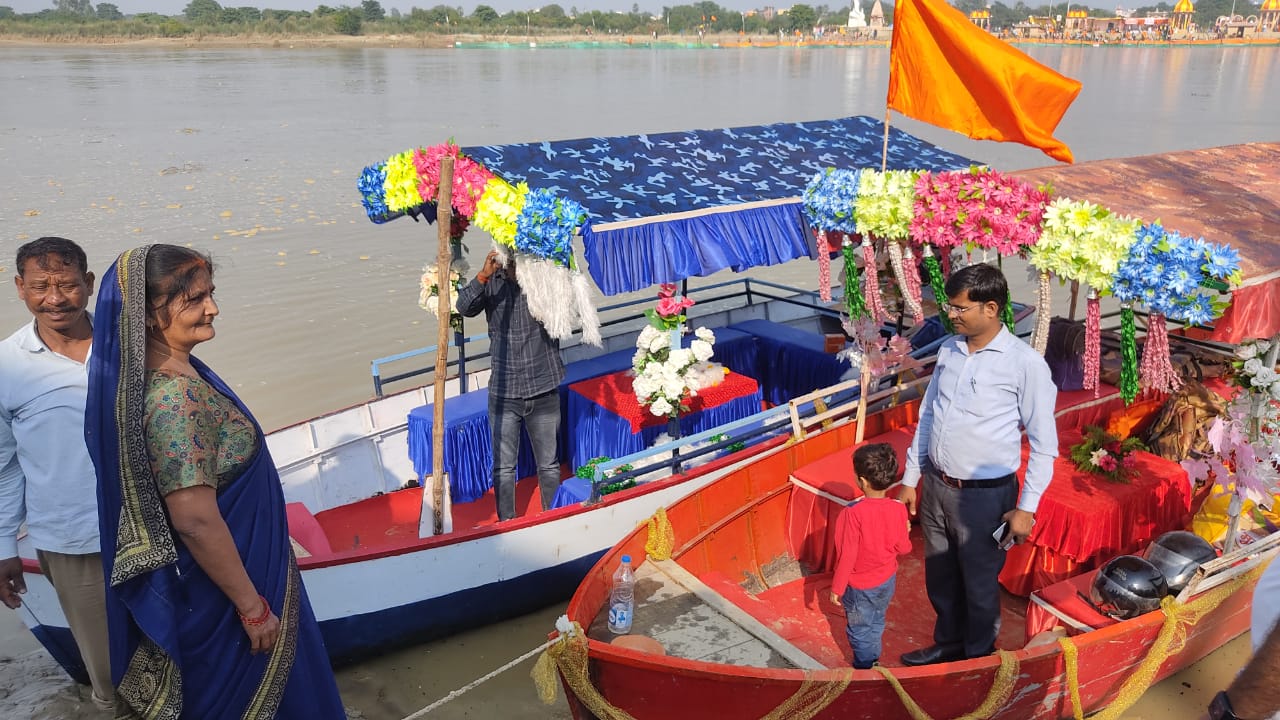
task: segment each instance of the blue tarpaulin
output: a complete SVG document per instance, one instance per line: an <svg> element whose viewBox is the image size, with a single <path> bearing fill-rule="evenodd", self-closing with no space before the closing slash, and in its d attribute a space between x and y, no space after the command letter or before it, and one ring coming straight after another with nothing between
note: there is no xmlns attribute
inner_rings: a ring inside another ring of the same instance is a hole
<svg viewBox="0 0 1280 720"><path fill-rule="evenodd" d="M846 169L879 168L884 128L882 122L864 115L842 119L721 129L463 148L463 152L512 183L526 181L531 188L546 188L585 205L590 216L582 231L590 274L603 292L610 295L732 268L738 270L814 256L812 238L803 219L800 197L812 175L829 167ZM972 162L899 130L891 129L888 158L889 169L949 170L968 167Z"/></svg>

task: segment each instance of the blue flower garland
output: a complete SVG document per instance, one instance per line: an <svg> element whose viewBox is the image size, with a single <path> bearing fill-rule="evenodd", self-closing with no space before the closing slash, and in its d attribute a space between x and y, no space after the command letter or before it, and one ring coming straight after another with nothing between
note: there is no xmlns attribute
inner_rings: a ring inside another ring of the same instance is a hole
<svg viewBox="0 0 1280 720"><path fill-rule="evenodd" d="M576 231L586 219L587 212L584 206L572 200L558 198L553 191L544 189L529 190L520 214L516 219L515 248L520 252L552 260L565 267L573 267L573 241Z"/></svg>
<svg viewBox="0 0 1280 720"><path fill-rule="evenodd" d="M1232 247L1208 242L1201 238L1185 237L1175 231L1166 230L1158 222L1140 226L1127 256L1118 269L1110 292L1121 301L1140 303L1169 319L1195 325L1207 325L1222 313L1227 304L1201 292L1202 288L1217 291L1224 290L1239 272L1239 254Z"/></svg>
<svg viewBox="0 0 1280 720"><path fill-rule="evenodd" d="M386 175L386 165L384 161L380 163L366 167L358 178L357 187L361 195L363 205L370 220L377 224L381 224L401 216L403 213L391 212L385 203L384 186Z"/></svg>
<svg viewBox="0 0 1280 720"><path fill-rule="evenodd" d="M860 170L847 170L828 168L814 175L807 185L803 197L805 214L811 226L820 230L840 232L852 235L856 232L855 204L860 180Z"/></svg>

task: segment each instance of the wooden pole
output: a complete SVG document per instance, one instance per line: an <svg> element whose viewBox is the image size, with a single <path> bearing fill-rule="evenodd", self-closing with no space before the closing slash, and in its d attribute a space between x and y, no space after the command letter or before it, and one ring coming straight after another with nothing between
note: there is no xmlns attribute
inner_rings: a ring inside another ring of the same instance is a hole
<svg viewBox="0 0 1280 720"><path fill-rule="evenodd" d="M444 472L444 439L445 427L444 416L445 388L450 330L451 305L447 301L449 296L447 288L452 261L451 244L451 224L452 216L451 197L454 159L446 154L441 161L436 220L438 235L437 282L442 289L439 296L437 346L434 379L433 448L432 490L434 501L434 521L435 535L443 533L446 485L448 480Z"/></svg>
<svg viewBox="0 0 1280 720"><path fill-rule="evenodd" d="M1076 318L1077 304L1080 288L1080 284L1078 280L1073 280L1070 287L1070 295L1069 314L1068 319L1073 322Z"/></svg>
<svg viewBox="0 0 1280 720"><path fill-rule="evenodd" d="M881 173L886 172L887 168L887 153L889 140L890 124L890 108L886 106L884 122L884 131L882 149L882 154Z"/></svg>

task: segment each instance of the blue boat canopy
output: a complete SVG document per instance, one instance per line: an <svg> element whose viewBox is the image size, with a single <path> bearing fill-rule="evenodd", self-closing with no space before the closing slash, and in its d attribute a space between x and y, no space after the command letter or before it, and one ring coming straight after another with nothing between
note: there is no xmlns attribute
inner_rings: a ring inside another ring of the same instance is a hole
<svg viewBox="0 0 1280 720"><path fill-rule="evenodd" d="M590 275L605 294L612 295L732 268L736 271L817 255L803 215L801 197L808 180L824 168L879 168L884 128L882 122L865 115L833 120L653 134L465 148L461 151L511 183L526 181L531 188L550 189L587 207L589 219L581 229ZM888 159L889 169L946 170L968 168L973 162L900 130L891 129Z"/></svg>

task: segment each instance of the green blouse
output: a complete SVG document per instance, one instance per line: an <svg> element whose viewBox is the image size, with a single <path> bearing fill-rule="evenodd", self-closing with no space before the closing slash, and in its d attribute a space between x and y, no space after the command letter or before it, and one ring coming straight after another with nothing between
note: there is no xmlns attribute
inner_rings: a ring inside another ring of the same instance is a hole
<svg viewBox="0 0 1280 720"><path fill-rule="evenodd" d="M252 459L258 448L257 433L252 423L233 402L202 379L163 370L149 370L145 397L146 413L145 432L150 463L163 496L184 488L204 485L220 489L240 475Z"/></svg>

